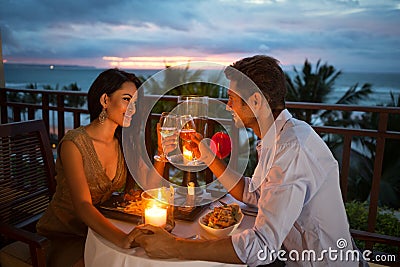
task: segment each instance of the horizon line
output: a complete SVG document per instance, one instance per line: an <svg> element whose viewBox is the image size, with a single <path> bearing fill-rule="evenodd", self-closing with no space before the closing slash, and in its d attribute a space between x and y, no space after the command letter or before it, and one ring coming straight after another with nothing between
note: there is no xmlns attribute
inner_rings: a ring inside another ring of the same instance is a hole
<svg viewBox="0 0 400 267"><path fill-rule="evenodd" d="M3 65L18 65L37 66L50 68L52 69L56 67L64 67L68 68L75 67L80 68L103 69L109 69L115 67L128 70L138 70L157 71L164 70L167 66L160 68L148 68L144 67L140 68L134 68L126 66L117 66L105 67L107 66L100 67L91 65L69 64L56 64L58 63L53 64L45 63L23 62L10 62L7 60L3 60ZM338 68L337 71L341 71L343 75L343 73L379 73L396 74L400 74L400 71L396 70L391 71L367 70L352 70L344 71ZM293 66L282 65L282 70L286 72L287 71L293 72L295 67L299 70L301 66ZM172 65L167 67L174 67ZM210 61L203 61L206 62L212 62ZM184 63L185 64L191 61ZM195 62L197 61L192 61Z"/></svg>

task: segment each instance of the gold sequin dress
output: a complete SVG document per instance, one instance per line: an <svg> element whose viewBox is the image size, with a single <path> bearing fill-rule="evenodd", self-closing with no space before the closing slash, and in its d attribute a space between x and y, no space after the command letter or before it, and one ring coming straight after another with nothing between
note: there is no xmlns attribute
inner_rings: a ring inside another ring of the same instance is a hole
<svg viewBox="0 0 400 267"><path fill-rule="evenodd" d="M56 191L45 213L39 221L37 225L37 232L51 240L51 258L65 258L57 260L58 264L52 261L51 266L68 266L83 256L84 244L88 228L78 217L74 209L71 199L70 192L65 176L63 164L59 158L57 158L56 165L56 178L57 184ZM97 155L91 139L83 126L76 129L68 131L59 144L59 150L63 141L72 141L79 150L82 156L84 169L91 195L93 205L99 204L110 198L112 193L119 190L124 186L126 181L127 171L124 161L124 157L120 148L118 151L118 163L115 177L111 181L106 174ZM66 262L71 260L71 263Z"/></svg>

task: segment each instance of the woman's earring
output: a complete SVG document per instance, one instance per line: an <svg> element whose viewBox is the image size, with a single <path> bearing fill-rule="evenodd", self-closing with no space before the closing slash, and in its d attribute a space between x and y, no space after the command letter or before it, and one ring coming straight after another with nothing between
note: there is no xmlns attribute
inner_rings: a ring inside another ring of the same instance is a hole
<svg viewBox="0 0 400 267"><path fill-rule="evenodd" d="M98 119L100 123L100 124L104 124L104 123L107 118L108 117L107 112L105 108L104 107L99 115Z"/></svg>

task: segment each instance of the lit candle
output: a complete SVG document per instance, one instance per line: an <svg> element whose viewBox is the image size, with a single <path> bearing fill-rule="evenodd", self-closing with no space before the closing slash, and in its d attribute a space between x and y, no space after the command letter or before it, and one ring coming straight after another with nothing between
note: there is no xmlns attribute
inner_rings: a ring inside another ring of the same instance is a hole
<svg viewBox="0 0 400 267"><path fill-rule="evenodd" d="M193 182L189 182L188 185L188 195L194 195L195 193L195 184Z"/></svg>
<svg viewBox="0 0 400 267"><path fill-rule="evenodd" d="M150 224L156 226L164 226L166 225L167 217L167 211L166 209L155 206L153 206L153 207L145 209L145 222L146 224Z"/></svg>

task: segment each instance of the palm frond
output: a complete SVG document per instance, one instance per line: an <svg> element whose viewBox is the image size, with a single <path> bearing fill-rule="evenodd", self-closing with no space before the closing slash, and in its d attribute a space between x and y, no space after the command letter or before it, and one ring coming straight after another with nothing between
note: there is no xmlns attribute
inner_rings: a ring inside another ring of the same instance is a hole
<svg viewBox="0 0 400 267"><path fill-rule="evenodd" d="M350 87L345 93L336 103L337 104L354 104L358 102L360 100L367 99L372 92L371 85L372 84L366 83L360 88L362 89L358 89L358 83L356 83L356 84Z"/></svg>
<svg viewBox="0 0 400 267"><path fill-rule="evenodd" d="M390 92L390 96L391 100L387 105L387 106L396 107L400 107L400 93L397 97L397 99L396 99L394 94L391 90Z"/></svg>

